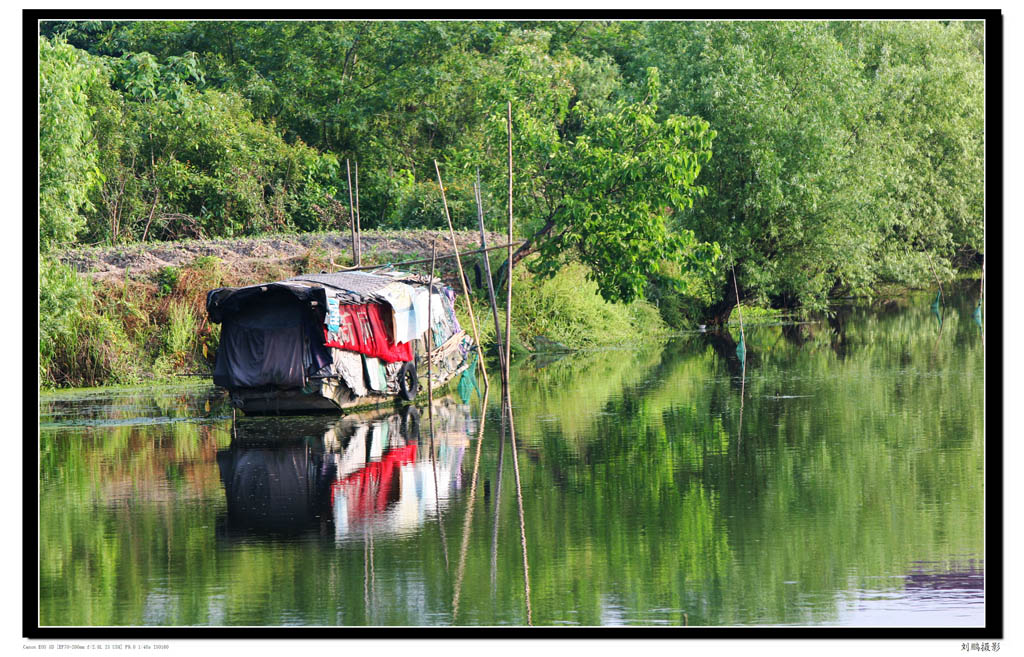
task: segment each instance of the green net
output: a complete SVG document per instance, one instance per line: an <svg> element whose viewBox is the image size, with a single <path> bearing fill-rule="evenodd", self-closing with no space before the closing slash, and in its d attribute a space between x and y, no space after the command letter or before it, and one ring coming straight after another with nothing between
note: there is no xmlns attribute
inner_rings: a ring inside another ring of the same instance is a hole
<svg viewBox="0 0 1024 657"><path fill-rule="evenodd" d="M477 392L478 397L480 397L480 390L476 380L475 367L477 359L477 354L474 350L470 355L469 365L460 378L457 388L459 396L463 403L468 403L474 390Z"/></svg>
<svg viewBox="0 0 1024 657"><path fill-rule="evenodd" d="M741 334L741 339L736 349L736 354L742 365L745 361L745 354L746 352L744 336Z"/></svg>

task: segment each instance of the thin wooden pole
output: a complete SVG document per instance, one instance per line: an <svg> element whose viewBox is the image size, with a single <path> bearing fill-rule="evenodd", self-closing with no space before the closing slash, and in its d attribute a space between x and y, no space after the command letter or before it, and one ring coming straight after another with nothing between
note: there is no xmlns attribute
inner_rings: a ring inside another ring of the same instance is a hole
<svg viewBox="0 0 1024 657"><path fill-rule="evenodd" d="M937 283L939 291L939 297L944 300L944 296L942 290L941 283L938 277L935 269L933 263L930 253L926 253L929 262L929 266Z"/></svg>
<svg viewBox="0 0 1024 657"><path fill-rule="evenodd" d="M485 394L489 387L489 382L482 356L482 349L471 301L466 284L466 280L459 253L452 222L450 216L438 163L434 160L435 168L442 197L446 217L449 229L452 246L455 255L464 297L468 308L474 339L480 356L477 360L484 378L485 386Z"/></svg>
<svg viewBox="0 0 1024 657"><path fill-rule="evenodd" d="M512 157L512 111L510 100L507 105L508 153L508 170L509 174L508 187L508 240L509 244L507 258L508 265L506 274L507 282L505 349L506 349L504 362L505 372L504 380L507 386L510 380L511 342L511 326L512 272L513 266L511 245L513 230L513 180Z"/></svg>
<svg viewBox="0 0 1024 657"><path fill-rule="evenodd" d="M364 532L364 612L367 618L367 624L370 620L370 605L369 582L369 536L368 532Z"/></svg>
<svg viewBox="0 0 1024 657"><path fill-rule="evenodd" d="M444 556L446 572L448 571L449 565L446 540L437 483L436 460L434 452L433 396L432 391L432 330L428 330L426 337L427 341L428 385L429 448L435 488L435 501L438 517L438 528ZM432 318L432 311L433 282L436 260L431 267L430 283L428 287L428 318ZM432 250L436 256L436 244L432 246Z"/></svg>
<svg viewBox="0 0 1024 657"><path fill-rule="evenodd" d="M361 222L359 208L359 178L358 159L355 162L355 227L357 257L356 264L361 266L361 257L362 253L361 246Z"/></svg>
<svg viewBox="0 0 1024 657"><path fill-rule="evenodd" d="M485 254L483 258L490 304L492 311L495 328L495 338L498 351L502 382L505 383L505 377L504 350L493 282L489 258ZM476 176L475 193L479 226L481 239L481 246L484 251L487 247L482 205L482 199L480 186L479 169L477 169Z"/></svg>
<svg viewBox="0 0 1024 657"><path fill-rule="evenodd" d="M740 415L738 433L738 442L742 440L741 431L742 433L742 426L745 386L745 374L746 350L744 328L742 313L742 309L738 292L738 286L735 273L735 268L733 265L732 270L734 285L734 291L736 296L737 308L740 317L741 339L741 343L743 346L743 356L741 364L741 398Z"/></svg>
<svg viewBox="0 0 1024 657"><path fill-rule="evenodd" d="M742 430L744 406L745 388L745 365L746 359L745 356L742 362L741 379L741 392L738 434L737 432L738 444L742 442Z"/></svg>
<svg viewBox="0 0 1024 657"><path fill-rule="evenodd" d="M983 313L987 312L987 309L984 303L985 287L985 258L983 254L982 269L979 298L979 305L981 308ZM982 331L981 331L983 350L985 346L985 328L984 313L982 317Z"/></svg>
<svg viewBox="0 0 1024 657"><path fill-rule="evenodd" d="M744 351L745 349L745 339L742 313L742 309L738 292L738 286L736 281L735 268L733 265L732 270L734 285L734 289L736 296L737 308L740 317L741 339L744 343ZM745 363L745 357L744 360Z"/></svg>
<svg viewBox="0 0 1024 657"><path fill-rule="evenodd" d="M427 348L427 365L428 413L431 435L433 431L433 419L432 408L433 404L432 387L432 344L433 340L432 319L432 308L433 288L436 260L436 243L432 245L432 255L430 277L428 285L428 328L425 334L425 340Z"/></svg>
<svg viewBox="0 0 1024 657"><path fill-rule="evenodd" d="M347 158L346 165L349 197L350 223L352 238L353 262L358 266L359 262L356 231L356 224L354 212L352 182L350 162Z"/></svg>
<svg viewBox="0 0 1024 657"><path fill-rule="evenodd" d="M978 303L979 307L983 307L984 302L985 286L985 260L983 255L982 266L982 272L979 285L979 298Z"/></svg>
<svg viewBox="0 0 1024 657"><path fill-rule="evenodd" d="M442 548L445 564L446 573L449 572L450 565L449 560L442 508L439 497L439 492L437 472L437 458L435 452L433 426L431 423L430 432L430 444L429 446L435 493L435 502L437 517L439 536Z"/></svg>

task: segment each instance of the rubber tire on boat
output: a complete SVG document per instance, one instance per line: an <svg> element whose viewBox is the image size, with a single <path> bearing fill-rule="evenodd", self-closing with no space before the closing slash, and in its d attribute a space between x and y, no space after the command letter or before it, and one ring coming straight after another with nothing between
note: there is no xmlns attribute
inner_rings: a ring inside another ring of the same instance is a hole
<svg viewBox="0 0 1024 657"><path fill-rule="evenodd" d="M401 396L407 401L413 401L418 393L418 381L414 362L408 361L403 364L398 374L398 383Z"/></svg>

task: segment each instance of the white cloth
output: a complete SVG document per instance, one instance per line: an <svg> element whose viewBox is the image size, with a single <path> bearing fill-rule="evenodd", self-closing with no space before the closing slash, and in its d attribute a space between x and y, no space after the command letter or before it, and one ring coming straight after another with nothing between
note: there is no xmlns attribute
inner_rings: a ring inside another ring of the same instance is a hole
<svg viewBox="0 0 1024 657"><path fill-rule="evenodd" d="M430 294L428 288L421 287L419 288L414 288L414 295L413 300L415 324L415 338L418 339L426 332L430 324L428 314L428 310Z"/></svg>
<svg viewBox="0 0 1024 657"><path fill-rule="evenodd" d="M343 379L345 383L357 397L364 396L368 393L364 383L363 370L363 364L361 354L332 347L330 349L332 356L334 372Z"/></svg>
<svg viewBox="0 0 1024 657"><path fill-rule="evenodd" d="M394 281L377 292L388 302L392 309L394 343L406 343L418 338L423 333L416 331L417 326L415 306L414 302L416 293L415 289L408 285Z"/></svg>

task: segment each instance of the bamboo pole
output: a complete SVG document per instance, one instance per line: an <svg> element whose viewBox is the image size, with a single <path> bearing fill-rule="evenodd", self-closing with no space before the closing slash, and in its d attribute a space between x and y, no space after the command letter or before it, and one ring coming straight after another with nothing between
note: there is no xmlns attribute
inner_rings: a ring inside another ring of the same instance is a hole
<svg viewBox="0 0 1024 657"><path fill-rule="evenodd" d="M356 230L356 224L354 212L352 182L350 162L346 158L346 165L349 197L350 223L352 238L353 262L358 266L359 263Z"/></svg>
<svg viewBox="0 0 1024 657"><path fill-rule="evenodd" d="M492 311L496 331L495 336L499 357L499 363L501 370L501 378L504 385L506 383L505 374L504 350L493 282L489 258L484 254L484 261L489 301ZM476 174L475 193L482 251L487 249L482 204L479 174L478 168Z"/></svg>
<svg viewBox="0 0 1024 657"><path fill-rule="evenodd" d="M433 340L432 319L432 306L433 288L436 260L436 243L432 245L432 255L430 275L430 279L428 285L428 328L425 334L425 339L427 350L427 367L428 413L431 436L433 432L433 419L432 408L433 404L432 387L432 344Z"/></svg>
<svg viewBox="0 0 1024 657"><path fill-rule="evenodd" d="M369 622L370 603L369 582L369 538L368 533L364 533L364 612L367 617L367 622Z"/></svg>
<svg viewBox="0 0 1024 657"><path fill-rule="evenodd" d="M741 338L741 342L744 352L741 364L741 401L738 434L738 442L742 441L742 426L745 388L745 374L746 350L744 328L742 313L734 265L732 271L734 283L734 291L736 296L737 308L740 318Z"/></svg>
<svg viewBox="0 0 1024 657"><path fill-rule="evenodd" d="M734 285L734 289L736 297L736 306L740 317L741 339L744 343L744 350L745 348L745 339L743 322L742 313L742 309L738 292L738 286L736 281L735 268L733 265L732 270Z"/></svg>
<svg viewBox="0 0 1024 657"><path fill-rule="evenodd" d="M356 264L361 266L361 257L362 253L361 246L361 222L359 210L359 178L358 159L355 162L355 224L356 246L357 255Z"/></svg>
<svg viewBox="0 0 1024 657"><path fill-rule="evenodd" d="M513 230L513 180L512 157L512 124L511 101L507 103L508 154L508 168L509 174L508 197L508 252L507 257L508 265L506 274L507 280L507 301L506 306L505 357L504 361L505 373L504 380L507 385L510 381L511 339L511 328L512 270L513 266L511 245Z"/></svg>
<svg viewBox="0 0 1024 657"><path fill-rule="evenodd" d="M439 491L437 473L437 460L435 452L433 426L431 420L430 435L430 443L429 448L433 475L435 494L435 504L437 515L438 530L444 558L446 573L449 572L450 566L449 558L447 550L447 544L444 526L443 514L439 497Z"/></svg>
<svg viewBox="0 0 1024 657"><path fill-rule="evenodd" d="M944 295L942 289L941 282L938 277L936 271L934 267L932 258L930 253L926 253L928 258L929 266L937 283L939 291L939 298L944 300Z"/></svg>
<svg viewBox="0 0 1024 657"><path fill-rule="evenodd" d="M452 244L457 264L464 297L468 308L475 343L480 356L477 360L484 378L485 386L485 395L490 386L482 354L482 346L479 337L477 326L462 264L447 203L438 163L434 160L435 168L437 175Z"/></svg>
<svg viewBox="0 0 1024 657"><path fill-rule="evenodd" d="M462 583L465 570L467 550L472 527L472 518L477 488L479 466L482 442L484 434L488 396L485 392L481 408L481 415L476 447L476 451L471 482L470 494L463 525L462 537L459 562L453 598L453 619L457 617Z"/></svg>
<svg viewBox="0 0 1024 657"><path fill-rule="evenodd" d="M429 448L435 489L435 501L438 517L438 528L444 556L446 573L449 567L446 540L444 533L443 520L437 483L436 462L434 451L433 397L432 390L432 331L429 327L426 336L427 347L428 385ZM433 283L436 260L432 262L430 281L428 288L428 325L430 324L432 316ZM436 256L436 243L432 247L432 252Z"/></svg>

